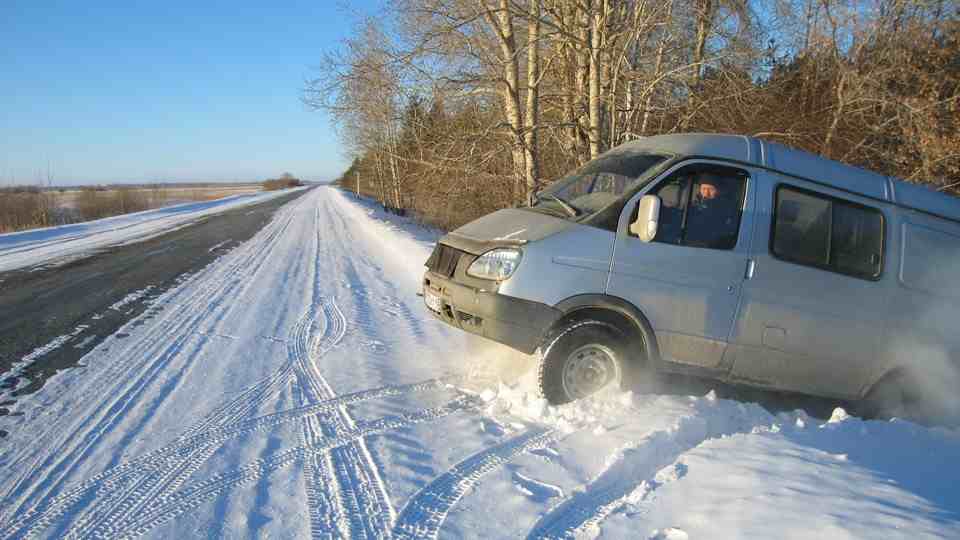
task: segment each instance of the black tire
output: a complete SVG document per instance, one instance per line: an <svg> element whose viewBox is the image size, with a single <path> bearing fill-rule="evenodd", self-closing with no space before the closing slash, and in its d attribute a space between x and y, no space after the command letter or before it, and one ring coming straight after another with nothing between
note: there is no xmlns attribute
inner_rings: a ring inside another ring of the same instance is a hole
<svg viewBox="0 0 960 540"><path fill-rule="evenodd" d="M901 381L902 377L896 376L890 376L883 379L874 385L857 406L857 414L866 419L889 418L895 416L902 416L904 397Z"/></svg>
<svg viewBox="0 0 960 540"><path fill-rule="evenodd" d="M540 393L552 406L568 403L586 395L580 395L575 391L568 391L569 384L564 383L565 366L570 373L571 367L566 367L569 362L578 362L572 354L577 353L582 358L580 351L586 350L602 364L606 363L602 356L609 356L610 368L604 367L600 370L602 377L615 376L615 380L604 380L596 390L614 383L622 386L627 376L626 356L627 344L627 336L616 327L608 323L592 320L583 320L570 323L547 337L536 353L539 359L538 381Z"/></svg>

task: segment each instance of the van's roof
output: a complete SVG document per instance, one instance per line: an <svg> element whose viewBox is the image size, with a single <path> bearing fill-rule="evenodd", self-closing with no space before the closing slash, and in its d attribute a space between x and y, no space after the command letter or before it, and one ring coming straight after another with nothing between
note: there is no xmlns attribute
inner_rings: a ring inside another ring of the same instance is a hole
<svg viewBox="0 0 960 540"><path fill-rule="evenodd" d="M723 134L688 133L645 137L622 145L622 149L657 151L675 154L726 159L755 164L834 186L847 191L960 221L960 199L925 187L875 173L772 142L748 136Z"/></svg>

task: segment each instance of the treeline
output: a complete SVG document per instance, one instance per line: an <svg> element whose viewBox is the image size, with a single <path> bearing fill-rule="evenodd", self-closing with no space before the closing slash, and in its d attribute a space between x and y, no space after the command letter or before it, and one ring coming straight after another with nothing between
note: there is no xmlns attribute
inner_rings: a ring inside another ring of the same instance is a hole
<svg viewBox="0 0 960 540"><path fill-rule="evenodd" d="M301 180L289 173L284 173L281 177L264 181L262 187L264 191L271 191L296 187L302 186L303 184Z"/></svg>
<svg viewBox="0 0 960 540"><path fill-rule="evenodd" d="M389 16L366 19L340 49L324 59L319 75L304 88L304 103L333 112L343 140L356 158L338 183L381 200L386 206L409 209L433 224L450 228L500 207L525 204L544 184L613 146L645 135L694 131L740 133L761 137L954 193L960 184L960 110L957 100L960 77L960 28L957 2L928 0L397 0L383 6Z"/></svg>

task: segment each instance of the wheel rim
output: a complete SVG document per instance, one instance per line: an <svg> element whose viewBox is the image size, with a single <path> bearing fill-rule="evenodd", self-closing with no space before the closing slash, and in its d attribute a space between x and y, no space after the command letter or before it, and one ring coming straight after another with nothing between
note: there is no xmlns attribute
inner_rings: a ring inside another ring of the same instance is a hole
<svg viewBox="0 0 960 540"><path fill-rule="evenodd" d="M564 364L562 376L563 389L568 398L575 400L591 395L620 378L619 367L615 355L612 350L602 345L596 344L590 344L579 347L570 354Z"/></svg>

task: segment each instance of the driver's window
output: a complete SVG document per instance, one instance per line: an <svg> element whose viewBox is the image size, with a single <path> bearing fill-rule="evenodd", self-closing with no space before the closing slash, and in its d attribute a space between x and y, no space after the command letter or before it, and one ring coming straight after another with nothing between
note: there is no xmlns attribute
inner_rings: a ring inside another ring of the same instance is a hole
<svg viewBox="0 0 960 540"><path fill-rule="evenodd" d="M744 171L736 168L708 165L693 165L676 171L657 186L650 193L661 197L661 208L657 234L653 241L678 245L716 249L731 249L736 246L748 174Z"/></svg>
<svg viewBox="0 0 960 540"><path fill-rule="evenodd" d="M683 230L683 218L690 192L689 187L690 181L687 175L673 175L662 183L653 193L661 198L660 216L657 233L653 241L674 244L680 244Z"/></svg>

